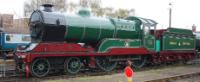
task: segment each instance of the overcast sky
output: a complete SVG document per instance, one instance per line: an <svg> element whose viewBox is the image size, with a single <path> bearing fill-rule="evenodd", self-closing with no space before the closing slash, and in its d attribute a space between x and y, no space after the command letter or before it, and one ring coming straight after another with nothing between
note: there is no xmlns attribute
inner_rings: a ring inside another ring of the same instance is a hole
<svg viewBox="0 0 200 82"><path fill-rule="evenodd" d="M136 11L136 16L153 19L159 23L158 28L167 28L168 26L168 18L169 2L172 2L173 6L172 17L172 26L175 27L191 29L191 27L194 23L197 27L197 30L200 31L200 1L198 0L102 0L102 4L100 4L104 7L112 7L116 9L121 8L129 9L134 8ZM15 18L21 18L23 15L23 4L25 0L0 0L0 13L8 13L15 14ZM74 2L79 1L77 0L73 0Z"/></svg>

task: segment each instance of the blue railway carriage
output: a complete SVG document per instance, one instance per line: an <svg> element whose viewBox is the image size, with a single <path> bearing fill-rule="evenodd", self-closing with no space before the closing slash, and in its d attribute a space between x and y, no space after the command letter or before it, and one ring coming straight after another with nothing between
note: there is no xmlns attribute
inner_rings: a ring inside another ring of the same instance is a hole
<svg viewBox="0 0 200 82"><path fill-rule="evenodd" d="M8 53L12 52L16 50L18 46L25 46L29 44L30 42L30 35L28 34L16 34L10 33L0 32L0 51L1 57L8 54Z"/></svg>

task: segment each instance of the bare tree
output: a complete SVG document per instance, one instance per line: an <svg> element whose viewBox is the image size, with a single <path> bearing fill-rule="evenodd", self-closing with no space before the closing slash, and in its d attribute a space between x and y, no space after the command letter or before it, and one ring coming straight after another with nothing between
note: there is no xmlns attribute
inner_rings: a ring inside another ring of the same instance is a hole
<svg viewBox="0 0 200 82"><path fill-rule="evenodd" d="M92 11L93 15L98 16L102 16L117 17L124 18L131 14L132 15L134 15L135 11L134 9L126 10L128 9L119 9L115 10L111 7L104 7L106 8L101 7L101 0L80 0L79 3L74 3L72 2L66 3L66 0L27 0L27 1L24 5L24 16L28 17L29 15L30 17L31 12L34 11L34 10L39 8L40 6L41 5L46 3L55 5L54 9L57 11L62 11L60 12L67 11L72 12L77 10L78 7L86 7L91 8L91 13Z"/></svg>
<svg viewBox="0 0 200 82"><path fill-rule="evenodd" d="M115 11L115 15L120 18L124 18L128 16L129 14L129 10L125 9L117 9L119 10Z"/></svg>
<svg viewBox="0 0 200 82"><path fill-rule="evenodd" d="M55 6L54 9L54 10L64 12L62 11L66 11L67 7L66 6L66 0L27 0L24 4L24 16L26 17L30 16L31 12L33 12L35 10L40 8L40 5L45 4L53 4Z"/></svg>
<svg viewBox="0 0 200 82"><path fill-rule="evenodd" d="M130 9L129 11L129 15L134 16L135 16L135 9Z"/></svg>
<svg viewBox="0 0 200 82"><path fill-rule="evenodd" d="M104 15L110 17L115 17L115 13L113 12L115 12L113 8L111 7L108 7L104 8Z"/></svg>
<svg viewBox="0 0 200 82"><path fill-rule="evenodd" d="M104 16L105 14L105 9L101 7L101 0L90 0L89 5L92 11L95 16Z"/></svg>
<svg viewBox="0 0 200 82"><path fill-rule="evenodd" d="M69 12L73 12L76 8L77 10L78 4L71 2L67 4L67 9Z"/></svg>

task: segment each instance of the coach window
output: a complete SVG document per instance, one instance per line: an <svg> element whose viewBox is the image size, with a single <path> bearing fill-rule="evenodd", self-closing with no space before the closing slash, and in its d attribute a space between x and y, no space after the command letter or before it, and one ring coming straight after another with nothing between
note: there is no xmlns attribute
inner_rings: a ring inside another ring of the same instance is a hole
<svg viewBox="0 0 200 82"><path fill-rule="evenodd" d="M6 41L10 41L11 39L10 35L6 35Z"/></svg>
<svg viewBox="0 0 200 82"><path fill-rule="evenodd" d="M31 40L30 36L23 36L22 39L22 41L31 41Z"/></svg>

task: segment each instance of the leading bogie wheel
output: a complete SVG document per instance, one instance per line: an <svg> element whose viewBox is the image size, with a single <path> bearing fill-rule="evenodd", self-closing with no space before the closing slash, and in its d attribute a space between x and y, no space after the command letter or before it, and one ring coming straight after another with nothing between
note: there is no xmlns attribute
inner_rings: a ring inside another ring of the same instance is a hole
<svg viewBox="0 0 200 82"><path fill-rule="evenodd" d="M36 58L30 66L31 71L30 71L33 76L39 77L43 77L47 75L48 75L48 74L50 70L50 64L48 60L49 59L43 58L38 58L37 60Z"/></svg>
<svg viewBox="0 0 200 82"><path fill-rule="evenodd" d="M76 74L80 71L81 67L81 63L80 58L76 57L70 57L66 59L64 63L64 71L67 75L68 73L71 74Z"/></svg>

